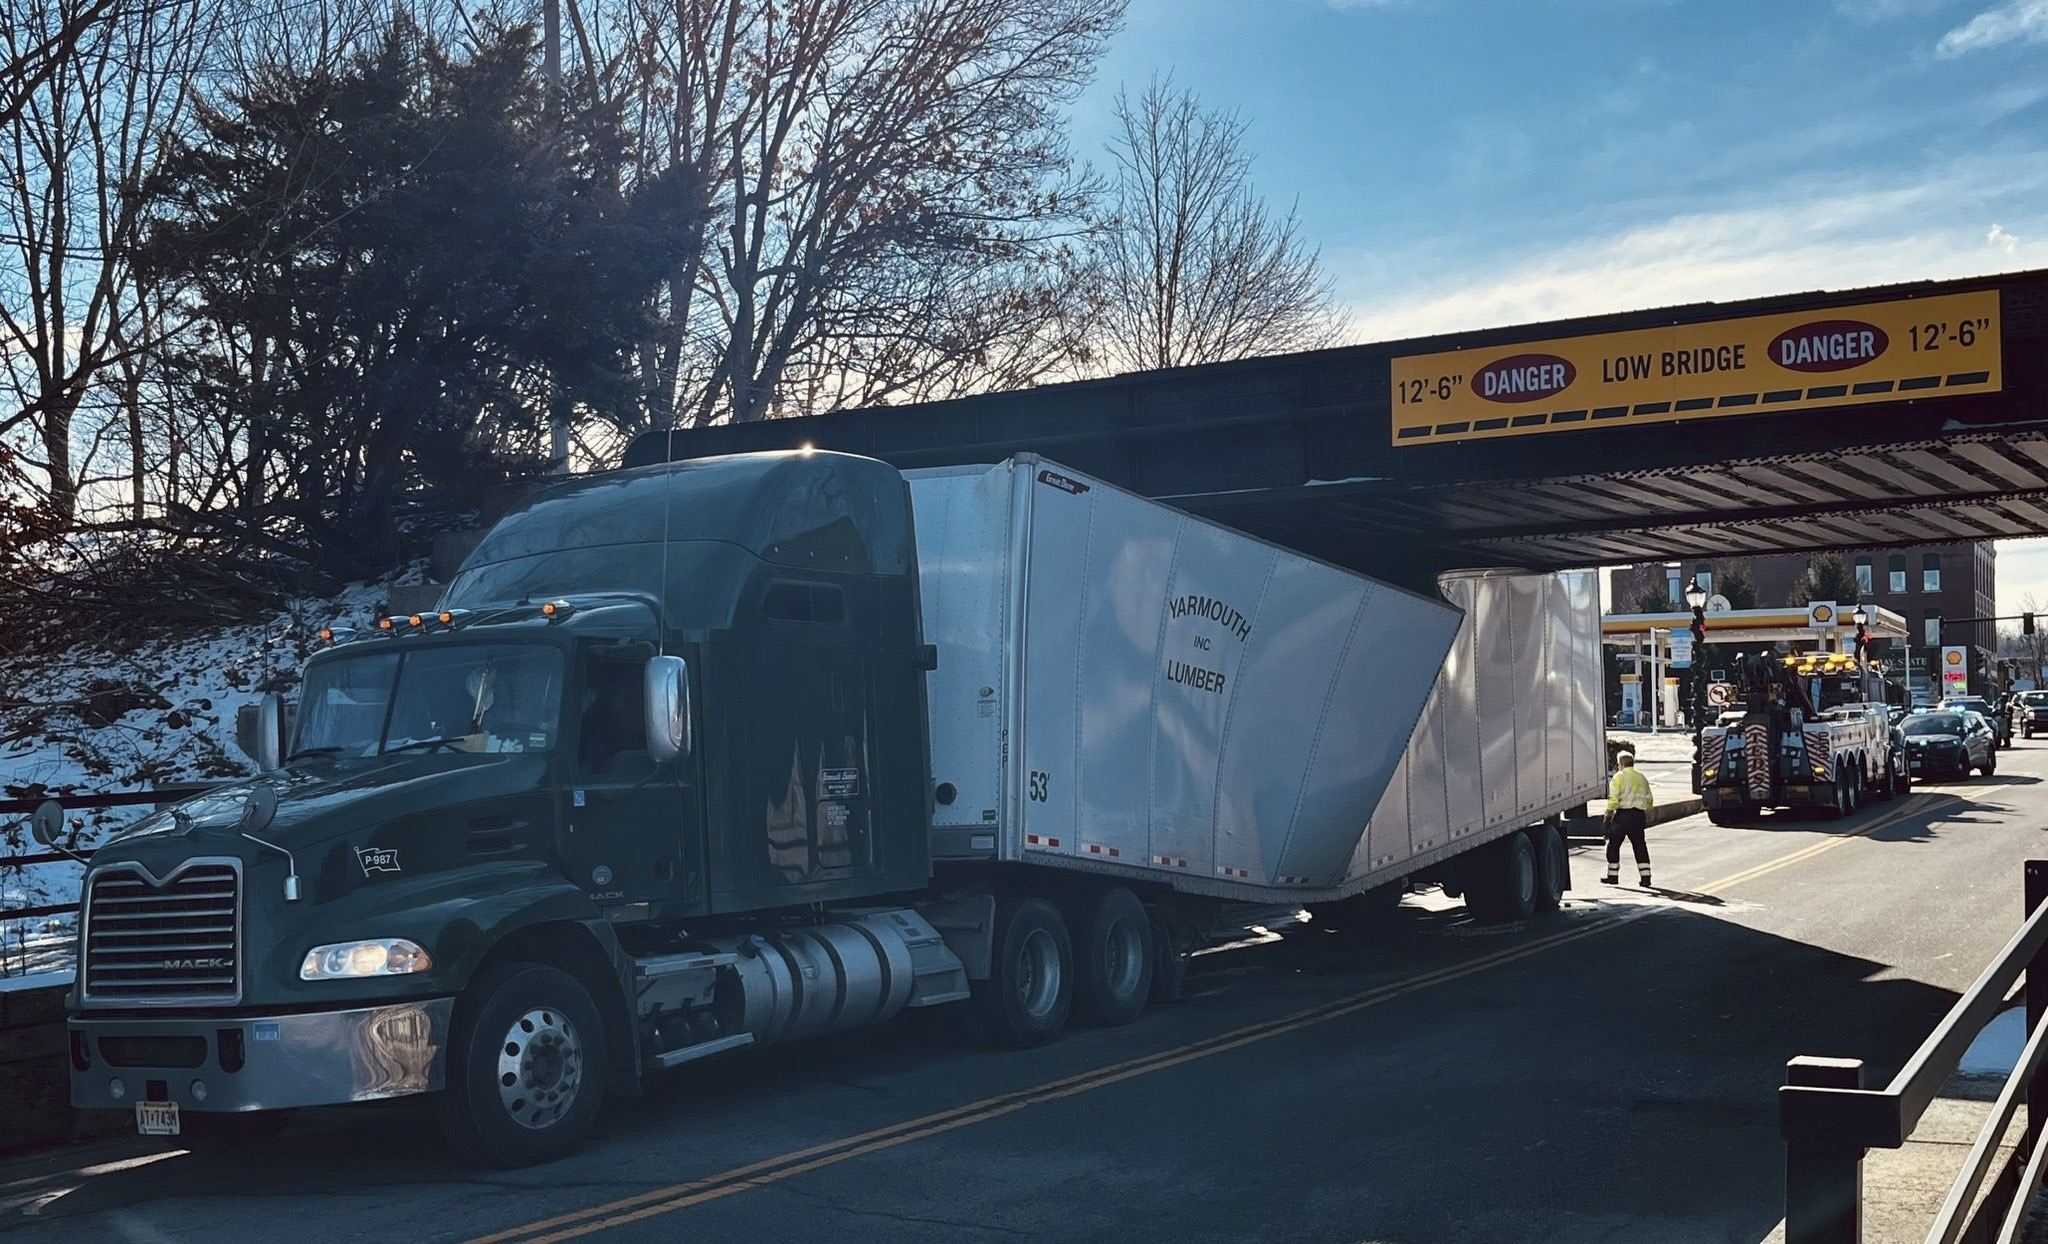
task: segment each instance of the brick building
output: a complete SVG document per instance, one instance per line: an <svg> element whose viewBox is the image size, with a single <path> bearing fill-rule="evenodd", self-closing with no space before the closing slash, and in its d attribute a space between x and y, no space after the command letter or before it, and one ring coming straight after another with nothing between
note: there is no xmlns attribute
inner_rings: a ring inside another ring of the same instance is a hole
<svg viewBox="0 0 2048 1244"><path fill-rule="evenodd" d="M1930 653L1945 643L1970 646L1971 690L1982 694L1992 688L1986 676L1996 652L1995 623L1943 626L1943 619L1991 617L1995 612L1995 548L1990 540L1894 549L1845 549L1838 552L1856 580L1860 601L1895 611L1905 619L1911 632L1910 649L1915 688L1927 672ZM1755 585L1759 608L1791 604L1809 563L1809 554L1780 554L1724 559L1641 563L1610 570L1611 609L1632 613L1647 590L1659 590L1672 609L1683 610L1682 593L1688 580L1697 576L1711 592L1717 570L1741 567ZM1901 670L1908 646L1885 641L1873 645L1872 656Z"/></svg>

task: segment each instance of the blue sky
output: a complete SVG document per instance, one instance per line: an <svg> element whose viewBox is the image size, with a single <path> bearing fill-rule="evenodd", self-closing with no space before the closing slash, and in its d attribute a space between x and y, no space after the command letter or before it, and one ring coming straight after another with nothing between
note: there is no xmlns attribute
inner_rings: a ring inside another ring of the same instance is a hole
<svg viewBox="0 0 2048 1244"><path fill-rule="evenodd" d="M1278 208L1294 201L1362 341L1694 302L2048 267L2048 0L1132 0L1127 23L1075 113L1077 150L1100 161L1117 87L1139 93L1156 72L1246 120L1256 185ZM2012 612L2028 591L2048 607L2048 540L2000 544L1999 611Z"/></svg>

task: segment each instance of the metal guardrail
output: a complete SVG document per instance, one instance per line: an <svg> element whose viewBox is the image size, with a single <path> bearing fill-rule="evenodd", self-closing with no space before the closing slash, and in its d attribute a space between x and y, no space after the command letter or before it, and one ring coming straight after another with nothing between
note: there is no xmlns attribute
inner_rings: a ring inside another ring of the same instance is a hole
<svg viewBox="0 0 2048 1244"><path fill-rule="evenodd" d="M1927 1239L1930 1244L2007 1244L2018 1239L2048 1158L2042 1124L2048 1120L2048 1082L2039 1075L2045 1049L2043 1020L2048 1004L2048 861L2028 860L2024 872L2025 916L2021 927L1883 1090L1864 1089L1862 1060L1801 1057L1790 1060L1779 1098L1782 1134L1786 1147L1786 1244L1855 1244L1862 1239L1862 1162L1868 1148L1901 1148L1979 1033L2003 1007L2013 985L2023 974L2027 1041ZM2023 1141L1994 1174L1997 1151L2023 1099L2026 1107Z"/></svg>
<svg viewBox="0 0 2048 1244"><path fill-rule="evenodd" d="M57 798L67 810L165 804L178 801L214 788L219 783L189 783L145 790L0 800L0 816L27 815L49 798ZM77 912L77 902L18 908L0 907L0 920L35 919ZM0 855L0 870L49 863L76 862L72 856L58 851L18 855Z"/></svg>

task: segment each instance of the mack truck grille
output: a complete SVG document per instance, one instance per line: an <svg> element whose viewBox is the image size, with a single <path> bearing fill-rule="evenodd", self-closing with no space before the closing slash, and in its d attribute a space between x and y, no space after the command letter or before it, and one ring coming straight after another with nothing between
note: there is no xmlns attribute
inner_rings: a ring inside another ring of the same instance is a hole
<svg viewBox="0 0 2048 1244"><path fill-rule="evenodd" d="M160 882L136 865L112 865L93 874L88 885L83 927L84 998L102 1002L230 1003L239 999L239 868L234 861L194 861Z"/></svg>

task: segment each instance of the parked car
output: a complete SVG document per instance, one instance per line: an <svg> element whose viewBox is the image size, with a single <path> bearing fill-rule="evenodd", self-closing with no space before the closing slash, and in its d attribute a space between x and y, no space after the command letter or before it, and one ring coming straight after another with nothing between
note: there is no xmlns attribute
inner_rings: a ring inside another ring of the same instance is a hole
<svg viewBox="0 0 2048 1244"><path fill-rule="evenodd" d="M2008 716L2000 712L1983 697L1947 697L1937 705L1937 709L1976 713L1982 717L1994 732L1994 746L1999 747L2009 746L2012 740L2011 720Z"/></svg>
<svg viewBox="0 0 2048 1244"><path fill-rule="evenodd" d="M2017 692L2014 707L2014 716L2024 737L2031 739L2037 730L2048 731L2048 689Z"/></svg>
<svg viewBox="0 0 2048 1244"><path fill-rule="evenodd" d="M1988 775L1995 773L1994 733L1988 721L1975 712L1936 710L1909 715L1898 728L1903 735L1910 777L1923 780L1937 776L1967 777L1973 769Z"/></svg>

